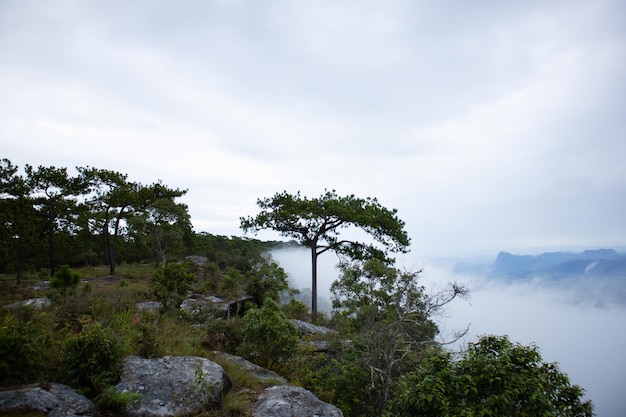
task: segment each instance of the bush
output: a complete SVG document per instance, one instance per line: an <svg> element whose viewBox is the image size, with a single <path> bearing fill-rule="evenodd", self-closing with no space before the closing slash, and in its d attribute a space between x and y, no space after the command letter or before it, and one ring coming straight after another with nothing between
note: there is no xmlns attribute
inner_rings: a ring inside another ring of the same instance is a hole
<svg viewBox="0 0 626 417"><path fill-rule="evenodd" d="M81 279L80 274L74 271L67 265L62 265L52 278L50 282L51 286L59 291L65 300L67 293L72 293L74 288L77 286Z"/></svg>
<svg viewBox="0 0 626 417"><path fill-rule="evenodd" d="M277 303L268 297L261 308L254 308L248 311L243 319L242 332L242 342L239 348L239 353L257 364L268 368L283 365L298 353L299 343L299 335L295 326L284 314Z"/></svg>
<svg viewBox="0 0 626 417"><path fill-rule="evenodd" d="M121 373L121 361L123 353L119 343L113 338L112 334L99 323L90 323L85 325L80 333L72 335L66 340L63 361L68 385L82 391L87 395L93 397L115 382Z"/></svg>
<svg viewBox="0 0 626 417"><path fill-rule="evenodd" d="M187 262L171 262L164 267L157 270L152 281L152 287L154 294L162 304L164 312L174 308L178 308L187 294L195 277L192 265Z"/></svg>
<svg viewBox="0 0 626 417"><path fill-rule="evenodd" d="M539 416L584 417L593 416L593 407L590 401L582 401L583 390L575 385L571 385L568 376L561 372L555 363L543 363L536 346L528 347L513 343L505 336L485 336L476 343L470 345L467 352L458 360L453 360L451 353L440 351L434 352L419 371L405 375L400 382L395 397L389 404L389 416L431 416L450 415Z"/></svg>
<svg viewBox="0 0 626 417"><path fill-rule="evenodd" d="M233 354L237 353L237 348L241 342L240 319L235 317L230 319L219 319L208 322L206 326L206 334L201 342L203 346L211 350L215 350Z"/></svg>
<svg viewBox="0 0 626 417"><path fill-rule="evenodd" d="M44 376L45 370L50 368L51 364L47 360L46 348L50 346L48 334L49 324L45 319L45 313L39 313L28 307L24 307L15 311L8 311L3 313L0 319L0 384L4 385L33 382Z"/></svg>

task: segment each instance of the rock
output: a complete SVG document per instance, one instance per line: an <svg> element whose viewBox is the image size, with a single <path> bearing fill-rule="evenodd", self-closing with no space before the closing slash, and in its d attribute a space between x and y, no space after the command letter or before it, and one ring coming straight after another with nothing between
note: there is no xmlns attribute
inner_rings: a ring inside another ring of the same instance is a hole
<svg viewBox="0 0 626 417"><path fill-rule="evenodd" d="M52 383L45 387L35 386L32 385L0 392L0 415L22 415L39 412L44 414L49 417L79 417L77 416L87 417L92 416L94 412L94 406L88 399L71 388L61 384Z"/></svg>
<svg viewBox="0 0 626 417"><path fill-rule="evenodd" d="M184 257L186 260L191 262L195 267L200 269L204 267L208 261L208 258L204 256L192 255Z"/></svg>
<svg viewBox="0 0 626 417"><path fill-rule="evenodd" d="M338 333L334 330L330 329L323 326L319 326L300 320L292 319L291 321L293 322L300 333L304 336L317 336L324 337Z"/></svg>
<svg viewBox="0 0 626 417"><path fill-rule="evenodd" d="M152 312L158 312L161 307L161 303L157 301L148 301L146 302L141 302L136 304L137 309Z"/></svg>
<svg viewBox="0 0 626 417"><path fill-rule="evenodd" d="M274 383L276 384L281 383L288 384L287 380L278 374L272 371L252 363L241 357L223 352L215 351L211 351L215 358L222 359L252 374L256 378L262 381Z"/></svg>
<svg viewBox="0 0 626 417"><path fill-rule="evenodd" d="M30 307L37 310L43 310L51 305L50 299L46 298L32 298L34 299L29 299L21 301L16 302L6 305L6 307L11 308L15 308Z"/></svg>
<svg viewBox="0 0 626 417"><path fill-rule="evenodd" d="M262 391L253 409L252 414L253 417L343 417L342 412L336 407L320 400L309 391L299 387L283 385L279 385L269 387Z"/></svg>
<svg viewBox="0 0 626 417"><path fill-rule="evenodd" d="M162 358L146 359L134 356L126 357L120 382L116 387L117 392L133 392L143 395L138 409L130 406L123 411L124 415L133 417L137 416L166 417L200 413L204 410L218 407L222 398L232 385L231 381L221 366L205 358L188 356L166 356Z"/></svg>
<svg viewBox="0 0 626 417"><path fill-rule="evenodd" d="M50 281L40 281L42 282L35 283L30 286L30 290L31 289L35 291L40 291L45 290L50 288Z"/></svg>
<svg viewBox="0 0 626 417"><path fill-rule="evenodd" d="M228 303L216 296L209 296L197 293L192 293L189 298L183 301L180 307L181 310L193 318L198 319L218 317L226 317L228 314Z"/></svg>

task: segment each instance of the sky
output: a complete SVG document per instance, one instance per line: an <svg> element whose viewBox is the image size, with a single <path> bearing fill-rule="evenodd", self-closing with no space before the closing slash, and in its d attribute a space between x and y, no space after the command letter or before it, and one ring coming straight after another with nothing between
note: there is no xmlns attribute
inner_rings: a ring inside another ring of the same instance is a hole
<svg viewBox="0 0 626 417"><path fill-rule="evenodd" d="M528 252L626 246L626 3L620 0L587 0L503 2L351 1L162 1L68 1L0 0L0 156L20 166L90 166L127 173L130 180L149 184L160 179L168 186L189 189L182 201L188 204L195 231L240 236L239 217L257 214L256 200L284 190L314 198L333 188L341 195L377 198L384 207L396 208L412 241L411 251L419 258L454 256L496 255L499 251Z"/></svg>

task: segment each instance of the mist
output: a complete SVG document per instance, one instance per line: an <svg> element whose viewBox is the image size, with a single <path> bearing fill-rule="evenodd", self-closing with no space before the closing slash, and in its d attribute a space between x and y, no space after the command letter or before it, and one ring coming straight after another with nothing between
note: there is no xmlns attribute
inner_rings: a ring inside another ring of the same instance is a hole
<svg viewBox="0 0 626 417"><path fill-rule="evenodd" d="M470 325L468 335L453 348L461 348L485 334L508 335L511 340L525 345L536 344L545 362L558 362L560 369L570 377L571 383L581 386L585 391L585 398L593 400L596 414L600 417L621 417L626 409L626 398L623 394L623 388L626 384L626 356L623 351L626 344L626 334L623 330L626 322L626 304L623 299L612 297L612 288L621 285L620 291L624 292L625 282L621 281L608 283L608 289L575 279L549 283L539 280L513 281L476 275L456 274L451 265L421 261L414 264L424 268L421 276L425 287L432 290L453 281L466 284L471 289L470 300L456 300L448 306L445 316L437 318L443 338ZM290 284L297 288L311 288L310 252L305 248L273 251L272 256L288 273ZM335 266L339 260L335 255L328 253L318 257L318 291L321 305L329 306L322 299L330 299L330 285L339 275Z"/></svg>

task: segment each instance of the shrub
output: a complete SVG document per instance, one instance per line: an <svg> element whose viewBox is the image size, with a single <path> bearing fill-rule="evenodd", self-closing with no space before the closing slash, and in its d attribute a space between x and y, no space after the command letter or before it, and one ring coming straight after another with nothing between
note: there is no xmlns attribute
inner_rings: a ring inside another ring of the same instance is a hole
<svg viewBox="0 0 626 417"><path fill-rule="evenodd" d="M240 354L258 364L271 369L274 365L278 366L283 365L298 353L299 343L299 336L296 327L284 314L277 303L268 297L262 307L249 310L243 318L242 333L242 342L239 348Z"/></svg>
<svg viewBox="0 0 626 417"><path fill-rule="evenodd" d="M208 322L205 328L206 330L206 334L202 341L202 345L208 349L220 351L228 353L235 354L239 345L241 342L240 319L236 318L229 319L219 319Z"/></svg>
<svg viewBox="0 0 626 417"><path fill-rule="evenodd" d="M171 262L164 267L157 270L152 281L152 287L154 294L162 304L164 311L179 307L190 288L195 276L192 265L187 262Z"/></svg>
<svg viewBox="0 0 626 417"><path fill-rule="evenodd" d="M48 345L48 336L45 332L46 324L43 313L38 313L30 308L26 307L18 310L5 312L0 319L0 384L17 384L37 381L42 376L48 366L45 349Z"/></svg>
<svg viewBox="0 0 626 417"><path fill-rule="evenodd" d="M65 303L65 298L68 292L72 293L74 288L77 286L81 279L80 274L74 271L67 265L62 265L59 269L54 275L51 279L50 284L53 288L55 288L60 292L63 297Z"/></svg>
<svg viewBox="0 0 626 417"><path fill-rule="evenodd" d="M470 345L467 352L458 360L454 360L449 352L435 351L419 370L405 375L398 385L395 397L389 404L389 416L473 415L587 417L593 415L593 404L589 401L582 402L583 389L571 384L567 375L561 372L556 364L543 362L536 346L523 346L512 342L505 336L484 336L477 342Z"/></svg>
<svg viewBox="0 0 626 417"><path fill-rule="evenodd" d="M96 395L115 382L119 376L121 369L122 350L118 342L113 338L112 334L99 323L90 323L85 325L80 333L72 335L66 340L63 360L68 384L90 396Z"/></svg>

